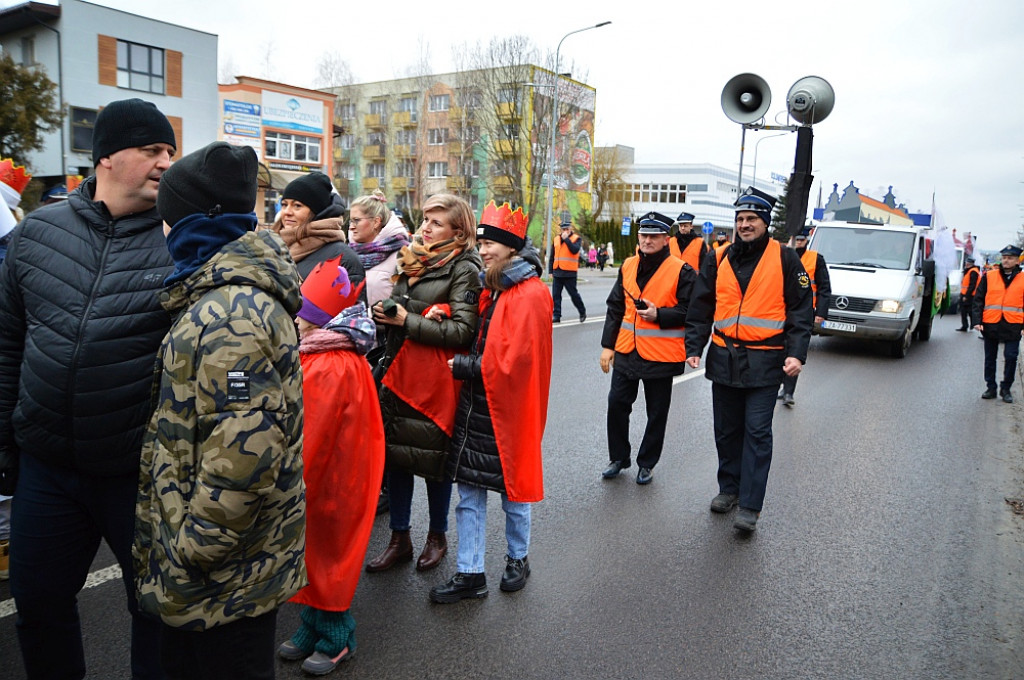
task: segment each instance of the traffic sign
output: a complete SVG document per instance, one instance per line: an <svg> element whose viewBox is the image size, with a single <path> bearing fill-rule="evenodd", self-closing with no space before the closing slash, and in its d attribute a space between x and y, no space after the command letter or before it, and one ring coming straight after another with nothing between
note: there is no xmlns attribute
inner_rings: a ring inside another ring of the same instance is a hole
<svg viewBox="0 0 1024 680"><path fill-rule="evenodd" d="M621 230L621 235L626 236L630 236L631 224L631 217L623 217L622 221Z"/></svg>
<svg viewBox="0 0 1024 680"><path fill-rule="evenodd" d="M702 226L702 233L707 234L712 234L714 226L711 221L705 221Z"/></svg>

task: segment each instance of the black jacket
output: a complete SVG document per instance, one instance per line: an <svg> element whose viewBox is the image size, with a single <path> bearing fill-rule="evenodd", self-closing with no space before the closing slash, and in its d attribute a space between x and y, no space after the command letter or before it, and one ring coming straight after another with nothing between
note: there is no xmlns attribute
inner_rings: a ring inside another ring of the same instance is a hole
<svg viewBox="0 0 1024 680"><path fill-rule="evenodd" d="M820 317L824 319L828 319L828 311L831 295L830 277L826 262L821 254L817 253L816 263L815 267L814 284L816 288L816 300L814 304L814 316ZM794 249L798 255L802 257L807 248Z"/></svg>
<svg viewBox="0 0 1024 680"><path fill-rule="evenodd" d="M973 311L975 322L983 326L982 335L986 338L1003 342L1019 341L1024 324L1013 324L1003 319L996 323L986 323L982 321L988 285L988 273L983 273L978 282L973 302ZM1009 287L1014 278L1021 274L1021 268L1016 266L1006 272L1000 264L997 270L1001 273L1005 287Z"/></svg>
<svg viewBox="0 0 1024 680"><path fill-rule="evenodd" d="M151 381L158 348L172 321L157 297L173 267L162 230L162 220L154 209L112 220L104 204L92 201L96 178L89 178L63 202L35 210L14 231L7 257L0 268L0 448L27 453L45 462L101 476L137 473L142 436L149 414Z"/></svg>
<svg viewBox="0 0 1024 680"><path fill-rule="evenodd" d="M705 375L709 380L732 387L750 388L781 384L784 374L782 370L786 357L791 356L805 363L813 321L812 297L809 279L799 257L793 249L782 246L781 251L786 320L784 330L785 348L777 350L757 350L739 346L731 349L712 343L708 350ZM696 283L685 323L687 357L699 356L711 336L716 307L716 292L718 263L715 250L706 256ZM729 245L726 254L744 293L765 250L769 238L765 237L749 244L741 242Z"/></svg>

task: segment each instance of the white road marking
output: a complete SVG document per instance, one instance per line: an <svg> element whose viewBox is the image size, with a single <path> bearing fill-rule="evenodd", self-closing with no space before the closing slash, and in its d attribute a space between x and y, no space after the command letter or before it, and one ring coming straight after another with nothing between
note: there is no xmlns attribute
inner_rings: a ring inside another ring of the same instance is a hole
<svg viewBox="0 0 1024 680"><path fill-rule="evenodd" d="M114 579L120 579L123 574L119 565L115 564L112 566L98 570L89 574L82 589L92 588ZM13 599L9 599L4 601L0 602L0 619L13 615L16 611L15 604Z"/></svg>

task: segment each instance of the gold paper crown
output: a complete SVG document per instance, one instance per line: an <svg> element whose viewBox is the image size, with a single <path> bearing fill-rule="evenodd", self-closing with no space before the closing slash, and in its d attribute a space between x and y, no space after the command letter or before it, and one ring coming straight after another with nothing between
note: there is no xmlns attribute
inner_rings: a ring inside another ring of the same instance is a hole
<svg viewBox="0 0 1024 680"><path fill-rule="evenodd" d="M0 162L0 181L10 187L17 192L20 196L31 179L32 175L26 172L25 166L15 166L12 159L2 159Z"/></svg>
<svg viewBox="0 0 1024 680"><path fill-rule="evenodd" d="M499 208L493 200L484 208L480 224L494 227L508 232L525 240L529 219L520 206L513 212L508 202L503 203Z"/></svg>

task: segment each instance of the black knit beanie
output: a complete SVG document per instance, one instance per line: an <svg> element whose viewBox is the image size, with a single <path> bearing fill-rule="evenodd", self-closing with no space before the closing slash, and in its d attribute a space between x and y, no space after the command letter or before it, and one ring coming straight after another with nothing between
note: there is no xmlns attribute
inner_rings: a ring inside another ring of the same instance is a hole
<svg viewBox="0 0 1024 680"><path fill-rule="evenodd" d="M95 167L101 159L125 148L139 147L156 143L165 143L177 149L177 145L173 128L165 115L158 110L154 104L137 98L111 102L100 111L94 124L92 146L92 155Z"/></svg>
<svg viewBox="0 0 1024 680"><path fill-rule="evenodd" d="M204 214L211 216L227 213L249 214L253 211L256 202L258 161L254 150L247 146L233 146L223 142L213 142L207 146L183 157L162 174L157 197L157 209L163 220L172 227L184 218L194 214Z"/></svg>
<svg viewBox="0 0 1024 680"><path fill-rule="evenodd" d="M329 178L321 172L311 172L294 180L287 185L282 196L282 200L289 199L296 200L309 207L313 215L316 216L330 206L332 201L332 192L333 186Z"/></svg>

